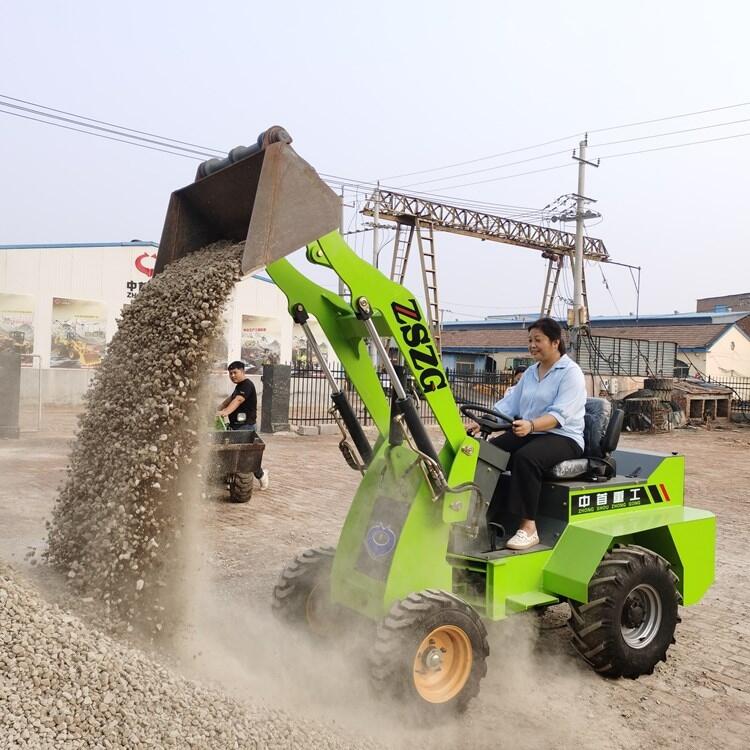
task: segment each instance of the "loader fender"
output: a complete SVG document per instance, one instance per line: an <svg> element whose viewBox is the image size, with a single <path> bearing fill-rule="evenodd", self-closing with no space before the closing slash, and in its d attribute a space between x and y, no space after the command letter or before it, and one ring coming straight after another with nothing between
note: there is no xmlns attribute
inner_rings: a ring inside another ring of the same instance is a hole
<svg viewBox="0 0 750 750"><path fill-rule="evenodd" d="M580 602L587 602L589 583L605 553L617 543L640 545L657 553L668 561L679 578L678 588L685 605L697 602L714 581L715 516L710 512L682 506L655 509L651 507L620 514L613 514L587 518L566 527L543 571L543 587L545 591Z"/></svg>

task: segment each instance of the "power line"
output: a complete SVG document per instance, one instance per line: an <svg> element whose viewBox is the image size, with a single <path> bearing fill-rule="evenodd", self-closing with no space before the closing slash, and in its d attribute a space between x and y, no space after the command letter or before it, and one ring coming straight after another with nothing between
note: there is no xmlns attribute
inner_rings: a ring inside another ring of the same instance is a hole
<svg viewBox="0 0 750 750"><path fill-rule="evenodd" d="M360 180L322 172L317 172L321 177L325 178L326 182L340 186L365 189L372 193L376 190L400 192L401 188L372 181ZM521 211L527 213L541 213L540 209L524 206L519 206L468 199L456 199L465 207L484 207L507 210ZM410 195L417 197L436 198L453 198L442 193L423 191L410 191Z"/></svg>
<svg viewBox="0 0 750 750"><path fill-rule="evenodd" d="M472 171L448 175L443 177L433 179L409 184L401 186L403 188L409 188L415 186L427 184L452 179L456 179L465 176L487 172L505 168L529 162L548 158L562 154L568 153L570 149L565 149L538 156L528 158L486 168Z"/></svg>
<svg viewBox="0 0 750 750"><path fill-rule="evenodd" d="M215 158L215 153L225 154L225 151L165 137L65 111L52 108L0 94L0 99L4 98L49 110L44 112L1 101L0 106L20 110L15 112L0 108L0 113L35 122L143 148L193 159L199 161L205 158ZM486 210L493 210L512 217L529 219L541 217L542 212L534 208L455 198L443 193L416 192L415 195L429 198L448 199L463 206ZM372 192L378 187L375 183L320 173L328 184L342 188L351 187L359 190ZM181 144L207 150L202 152L175 144ZM90 122L111 126L107 128L90 125ZM57 112L71 117L59 117L48 112ZM152 138L142 138L131 133L152 136ZM30 114L22 115L21 110ZM33 113L41 117L31 116Z"/></svg>
<svg viewBox="0 0 750 750"><path fill-rule="evenodd" d="M6 99L46 110L60 114L74 117L80 120L86 120L101 125L105 125L138 134L157 138L162 141L168 141L185 146L191 146L197 148L215 152L223 156L227 152L222 150L182 141L144 131L142 131L100 120L62 110L56 109L40 104L2 94L0 94L0 99ZM14 106L7 103L5 106Z"/></svg>
<svg viewBox="0 0 750 750"><path fill-rule="evenodd" d="M216 156L213 152L224 154L224 151L173 139L56 109L0 94L0 99L7 99L38 107L79 119L70 119L0 101L0 107L9 107L39 115L44 118L54 118L60 122L0 109L0 113L109 140L198 161ZM412 191L415 196L430 199L448 200L463 207L497 211L511 218L542 221L549 213L542 209L458 198L442 192ZM749 132L733 135L600 156L603 160L735 139L749 136ZM389 188L376 183L321 173L321 177L330 185L342 188L350 187L365 192ZM571 165L567 163L545 168L453 185L443 186L440 190L451 190L510 179L560 169ZM590 132L601 132L747 106L750 102L598 129ZM596 148L623 143L673 135L746 122L750 119L746 119L604 143ZM425 184L493 170L555 155L551 154L511 163L414 184ZM110 126L115 129L98 127L78 120L85 120ZM513 153L537 147L531 146L502 153ZM175 144L207 148L205 152ZM501 155L496 155L461 163L471 163ZM566 139L557 139L540 145L545 145ZM154 138L141 138L140 135L148 135ZM394 191L401 190L395 186Z"/></svg>
<svg viewBox="0 0 750 750"><path fill-rule="evenodd" d="M622 315L621 314L619 307L611 290L603 269L602 264L598 263L596 264L600 271L602 278L603 283L611 299L616 311L618 315Z"/></svg>
<svg viewBox="0 0 750 750"><path fill-rule="evenodd" d="M594 145L598 148L608 146L665 137L687 133L746 123L750 122L750 118L717 123L690 128L659 133L607 142ZM420 182L410 183L401 187L404 188L444 181L451 179L494 171L517 165L558 155L568 153L569 148L551 153L485 168L466 172L448 175Z"/></svg>
<svg viewBox="0 0 750 750"><path fill-rule="evenodd" d="M750 118L701 126L694 128L685 129L643 136L597 144L591 147L601 148L607 146L658 138L698 131L739 124L750 122Z"/></svg>
<svg viewBox="0 0 750 750"><path fill-rule="evenodd" d="M0 114L5 114L50 125L64 129L82 133L87 135L127 144L133 146L161 152L194 160L202 161L202 158L185 153L169 150L165 148L160 148L120 138L118 138L73 127L59 123L51 122L19 113L0 110Z"/></svg>
<svg viewBox="0 0 750 750"><path fill-rule="evenodd" d="M444 189L448 190L453 189L457 189L470 186L500 181L528 175L551 171L572 166L572 162L567 162L567 163L550 167L513 174L495 178L454 185L445 186Z"/></svg>
<svg viewBox="0 0 750 750"><path fill-rule="evenodd" d="M443 193L418 191L410 191L409 195L430 200L437 199L443 201L447 200L461 207L472 208L486 212L493 210L500 212L509 217L534 216L543 216L543 210L520 206L514 206L483 201L461 198ZM386 185L328 174L323 172L317 173L331 186L358 188L372 193L377 190L400 193L400 188Z"/></svg>
<svg viewBox="0 0 750 750"><path fill-rule="evenodd" d="M690 146L723 141L750 136L750 132L746 132L738 134L710 139L695 141L679 144L657 147L635 151L603 155L599 157L603 160L652 152L675 149Z"/></svg>
<svg viewBox="0 0 750 750"><path fill-rule="evenodd" d="M382 179L386 180L397 179L449 169L501 157L550 145L574 138L582 133L575 133L575 134L529 146L513 149L506 151L469 160L413 172L387 176Z"/></svg>
<svg viewBox="0 0 750 750"><path fill-rule="evenodd" d="M437 167L384 177L383 179L396 179L434 172L475 163L546 146L576 138L586 133L593 134L634 127L704 114L750 106L750 102L736 104L690 112L652 119L628 123L585 131L579 131L563 137L528 146L523 147Z"/></svg>
<svg viewBox="0 0 750 750"><path fill-rule="evenodd" d="M95 131L100 131L113 134L124 135L128 138L137 141L142 141L147 143L163 145L168 145L175 150L198 155L202 158L212 155L206 153L174 144L166 144L162 141L143 137L136 135L129 135L120 130L82 123L78 120L64 117L57 115L48 114L39 110L6 103L0 101L0 106L5 107L10 107L30 113L40 115L44 117L69 123L78 124ZM14 114L11 112L6 112L6 114Z"/></svg>

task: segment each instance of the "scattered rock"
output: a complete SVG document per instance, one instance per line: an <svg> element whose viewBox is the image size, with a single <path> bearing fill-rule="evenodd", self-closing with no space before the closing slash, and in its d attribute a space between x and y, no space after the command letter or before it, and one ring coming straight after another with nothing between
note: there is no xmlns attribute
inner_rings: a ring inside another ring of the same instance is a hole
<svg viewBox="0 0 750 750"><path fill-rule="evenodd" d="M184 679L129 647L121 644L46 603L37 592L0 561L0 748L155 748L200 748L204 750L239 748L276 750L298 748L328 748L332 750L375 750L372 742L352 740L323 724L291 717L280 710L237 703L220 693Z"/></svg>

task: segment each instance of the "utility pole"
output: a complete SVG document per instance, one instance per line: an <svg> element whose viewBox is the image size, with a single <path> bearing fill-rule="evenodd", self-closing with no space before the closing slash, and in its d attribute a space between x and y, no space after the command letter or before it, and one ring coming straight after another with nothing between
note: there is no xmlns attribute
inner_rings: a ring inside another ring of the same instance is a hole
<svg viewBox="0 0 750 750"><path fill-rule="evenodd" d="M576 197L576 229L573 271L574 284L572 318L570 330L570 347L572 356L576 357L579 336L581 327L587 324L583 299L583 242L584 220L585 216L584 207L586 201L585 194L585 166L599 167L599 159L596 163L586 160L587 134L579 144L578 157L574 152L572 158L578 162L578 187Z"/></svg>
<svg viewBox="0 0 750 750"><path fill-rule="evenodd" d="M373 198L374 208L373 240L372 259L372 263L376 270L378 266L379 242L379 231L380 199L380 190L379 181Z"/></svg>
<svg viewBox="0 0 750 750"><path fill-rule="evenodd" d="M340 222L340 232L343 237L345 230L345 219L344 215L345 203L345 189L342 184L341 191ZM346 292L346 288L343 281L339 276L338 283L338 293L340 297L345 298Z"/></svg>

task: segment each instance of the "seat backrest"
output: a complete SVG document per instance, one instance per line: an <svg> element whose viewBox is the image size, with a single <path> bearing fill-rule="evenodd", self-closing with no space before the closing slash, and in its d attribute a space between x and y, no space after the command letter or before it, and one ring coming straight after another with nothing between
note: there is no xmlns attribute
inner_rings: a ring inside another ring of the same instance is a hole
<svg viewBox="0 0 750 750"><path fill-rule="evenodd" d="M587 398L585 407L584 424L584 453L582 458L562 461L551 468L546 474L546 478L567 480L589 475L600 480L610 478L616 474L615 462L609 455L617 446L624 419L624 412L619 409L613 410L611 402L600 398Z"/></svg>
<svg viewBox="0 0 750 750"><path fill-rule="evenodd" d="M601 398L587 398L585 406L584 427L584 439L585 443L584 452L585 457L601 458L605 455L604 442L612 412L612 406L610 402Z"/></svg>
<svg viewBox="0 0 750 750"><path fill-rule="evenodd" d="M601 446L603 455L606 456L613 452L617 447L624 421L624 411L621 409L615 409L610 417L605 434L603 438Z"/></svg>

